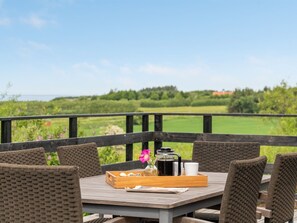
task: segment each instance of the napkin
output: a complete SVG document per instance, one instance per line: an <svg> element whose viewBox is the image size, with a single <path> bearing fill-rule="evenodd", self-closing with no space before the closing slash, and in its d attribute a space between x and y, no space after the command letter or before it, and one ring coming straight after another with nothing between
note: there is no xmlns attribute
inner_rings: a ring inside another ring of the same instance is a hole
<svg viewBox="0 0 297 223"><path fill-rule="evenodd" d="M187 188L173 188L155 187L142 186L138 185L140 186L136 186L133 188L125 188L127 192L135 192L152 193L182 193L187 191L189 189Z"/></svg>

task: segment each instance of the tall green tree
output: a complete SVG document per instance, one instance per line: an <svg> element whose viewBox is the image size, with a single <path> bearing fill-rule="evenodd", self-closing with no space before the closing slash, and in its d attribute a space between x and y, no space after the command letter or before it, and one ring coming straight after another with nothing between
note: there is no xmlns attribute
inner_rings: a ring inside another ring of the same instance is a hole
<svg viewBox="0 0 297 223"><path fill-rule="evenodd" d="M259 103L260 113L279 114L297 114L297 87L290 87L286 82L282 81L281 84L265 91L263 96L263 100ZM278 127L274 129L274 133L288 135L297 135L297 118L281 118L278 124Z"/></svg>
<svg viewBox="0 0 297 223"><path fill-rule="evenodd" d="M283 114L296 114L297 110L297 87L289 87L287 83L283 81L282 80L281 84L265 91L263 96L263 100L259 103L260 109L262 113Z"/></svg>
<svg viewBox="0 0 297 223"><path fill-rule="evenodd" d="M259 110L258 104L259 102L259 98L262 94L259 92L255 92L253 89L247 88L243 89L235 89L235 90L228 105L228 112L231 113L257 113Z"/></svg>

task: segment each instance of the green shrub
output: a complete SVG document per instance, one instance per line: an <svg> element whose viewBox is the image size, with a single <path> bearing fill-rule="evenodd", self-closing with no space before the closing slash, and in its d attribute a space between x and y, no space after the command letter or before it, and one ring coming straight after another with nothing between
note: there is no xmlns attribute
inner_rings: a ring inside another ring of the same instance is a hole
<svg viewBox="0 0 297 223"><path fill-rule="evenodd" d="M140 107L149 107L153 108L160 107L165 107L164 104L166 101L161 101L145 100L141 100L140 105Z"/></svg>
<svg viewBox="0 0 297 223"><path fill-rule="evenodd" d="M56 139L65 138L67 133L67 128L60 126L53 126L51 120L39 119L35 119L33 120L26 120L16 121L12 122L12 134L13 138L12 141L14 142L31 141L38 141L43 140Z"/></svg>
<svg viewBox="0 0 297 223"><path fill-rule="evenodd" d="M220 98L218 99L204 99L196 100L191 103L191 106L195 107L198 106L215 106L224 105L228 105L228 104L230 100L230 98Z"/></svg>
<svg viewBox="0 0 297 223"><path fill-rule="evenodd" d="M100 162L101 166L103 164L107 164L119 162L120 156L117 152L115 148L110 146L106 147L99 148L99 152Z"/></svg>
<svg viewBox="0 0 297 223"><path fill-rule="evenodd" d="M257 92L252 89L248 88L244 88L246 89L235 89L234 93L232 94L231 99L228 105L228 112L231 113L257 113L259 112L259 108L258 104L263 93L261 92Z"/></svg>
<svg viewBox="0 0 297 223"><path fill-rule="evenodd" d="M55 152L48 152L50 153L46 153L47 164L50 165L60 165L60 164L57 153Z"/></svg>
<svg viewBox="0 0 297 223"><path fill-rule="evenodd" d="M140 115L137 115L133 116L133 124L136 125L141 125L142 123L142 116Z"/></svg>
<svg viewBox="0 0 297 223"><path fill-rule="evenodd" d="M166 107L176 107L189 106L191 104L189 100L183 99L174 99L170 100L165 101L165 103L164 103Z"/></svg>
<svg viewBox="0 0 297 223"><path fill-rule="evenodd" d="M130 112L135 112L137 109L137 105L135 102L131 101L118 101L98 100L94 100L88 101L90 100L74 101L60 100L55 102L55 105L61 108L60 112L58 113L63 114L81 114L102 113L109 113Z"/></svg>
<svg viewBox="0 0 297 223"><path fill-rule="evenodd" d="M153 108L162 107L174 107L189 106L190 104L190 100L182 99L171 99L169 100L162 100L158 101L150 100L141 100L140 105L142 107L149 107Z"/></svg>
<svg viewBox="0 0 297 223"><path fill-rule="evenodd" d="M260 155L264 155L267 156L267 163L274 163L276 155L279 154L283 154L292 152L296 152L297 147L289 147L271 146L261 146Z"/></svg>

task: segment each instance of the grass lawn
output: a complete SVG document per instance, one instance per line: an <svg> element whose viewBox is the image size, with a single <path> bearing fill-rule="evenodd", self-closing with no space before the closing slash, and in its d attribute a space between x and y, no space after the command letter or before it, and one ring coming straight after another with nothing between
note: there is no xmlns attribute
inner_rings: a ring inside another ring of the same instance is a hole
<svg viewBox="0 0 297 223"><path fill-rule="evenodd" d="M201 106L199 107L171 107L153 108L142 108L144 107L139 108L139 111L142 112L178 112L201 113L227 113L227 107L225 106Z"/></svg>
<svg viewBox="0 0 297 223"><path fill-rule="evenodd" d="M213 133L232 134L244 134L267 135L272 134L272 131L275 127L278 119L274 118L269 119L258 117L227 117L213 116ZM78 118L78 134L80 137L85 136L103 135L109 125L115 125L121 127L125 132L125 117L98 117L94 118ZM183 132L202 133L203 129L203 116L173 116L163 116L163 130L170 132ZM226 113L226 106L206 106L204 107L181 107L159 108L139 108L140 112L162 112L207 113ZM176 152L180 153L183 159L190 159L192 155L192 143L167 143L167 142L162 145L172 147ZM268 157L269 162L272 162L276 153L283 152L296 151L296 148L273 147L261 146L261 154L269 156ZM53 126L62 126L68 129L68 119L53 119L52 122ZM134 144L134 152L133 157L136 161L140 153L141 147L141 143ZM153 132L154 126L154 118L152 115L150 118L149 130ZM134 125L134 132L141 132L141 124L137 125ZM119 161L124 161L125 150L119 151L121 157ZM153 143L150 143L149 148L153 148ZM140 119L140 117L135 117L135 119Z"/></svg>
<svg viewBox="0 0 297 223"><path fill-rule="evenodd" d="M255 134L262 135L271 134L271 130L275 127L275 120L271 119L269 122L267 119L256 117L255 118L249 117L235 117L213 116L213 133L240 134ZM173 116L163 116L163 130L170 132L183 132L202 133L203 129L203 116ZM204 107L188 107L166 108L141 108L141 112L176 112L211 113L226 113L226 106L206 106ZM149 129L152 130L154 129L153 122L153 117L151 117ZM136 132L141 130L141 126L135 126L134 129Z"/></svg>

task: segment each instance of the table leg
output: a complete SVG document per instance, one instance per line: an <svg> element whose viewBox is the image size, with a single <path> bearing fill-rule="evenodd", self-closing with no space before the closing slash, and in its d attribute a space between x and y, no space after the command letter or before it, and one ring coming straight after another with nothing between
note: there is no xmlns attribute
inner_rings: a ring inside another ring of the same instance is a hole
<svg viewBox="0 0 297 223"><path fill-rule="evenodd" d="M159 223L172 223L173 221L173 210L170 210L160 209L160 217L159 221L160 219Z"/></svg>

